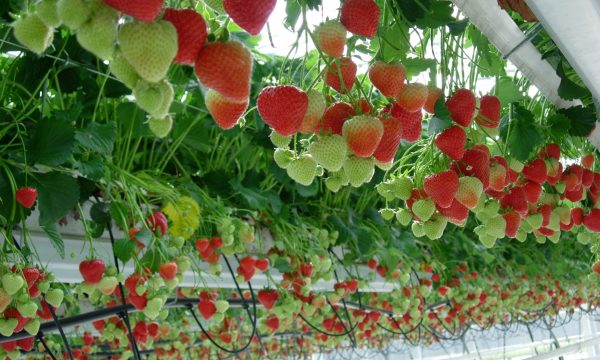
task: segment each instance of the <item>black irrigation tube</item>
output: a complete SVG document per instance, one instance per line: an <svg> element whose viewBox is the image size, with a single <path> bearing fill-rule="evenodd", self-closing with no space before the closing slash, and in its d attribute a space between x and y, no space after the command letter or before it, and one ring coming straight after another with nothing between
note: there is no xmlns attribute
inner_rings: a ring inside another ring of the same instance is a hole
<svg viewBox="0 0 600 360"><path fill-rule="evenodd" d="M36 337L40 342L44 348L48 356L49 355L51 359L52 360L57 360L54 354L45 341L43 332L40 331L36 336Z"/></svg>

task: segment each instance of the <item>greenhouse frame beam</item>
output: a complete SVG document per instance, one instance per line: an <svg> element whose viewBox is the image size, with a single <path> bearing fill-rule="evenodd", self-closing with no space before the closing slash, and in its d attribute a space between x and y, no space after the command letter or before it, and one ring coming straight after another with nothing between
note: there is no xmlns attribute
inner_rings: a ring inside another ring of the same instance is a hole
<svg viewBox="0 0 600 360"><path fill-rule="evenodd" d="M566 346L528 358L524 360L547 360L556 358L563 355L580 351L588 347L593 346L600 344L600 335L599 335L586 340L570 345Z"/></svg>

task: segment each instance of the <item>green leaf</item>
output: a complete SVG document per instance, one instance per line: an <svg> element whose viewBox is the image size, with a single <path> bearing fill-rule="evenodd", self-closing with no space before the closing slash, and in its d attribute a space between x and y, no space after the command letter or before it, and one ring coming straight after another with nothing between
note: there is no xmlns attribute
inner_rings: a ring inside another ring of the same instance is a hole
<svg viewBox="0 0 600 360"><path fill-rule="evenodd" d="M79 186L75 178L58 172L52 172L38 175L34 178L35 185L38 192L39 198L38 204L40 213L39 222L40 226L52 224L66 215L68 211L75 207L79 199Z"/></svg>
<svg viewBox="0 0 600 360"><path fill-rule="evenodd" d="M114 253L118 259L125 263L130 260L134 253L135 249L135 242L131 240L127 239L119 239L115 241L113 249Z"/></svg>
<svg viewBox="0 0 600 360"><path fill-rule="evenodd" d="M443 98L439 98L436 102L434 106L434 111L435 115L429 120L428 131L428 135L433 135L438 133L452 126L452 120L448 109Z"/></svg>
<svg viewBox="0 0 600 360"><path fill-rule="evenodd" d="M93 204L90 209L90 216L93 221L105 225L109 223L111 219L110 217L109 210L110 209L108 204L103 202L99 202Z"/></svg>
<svg viewBox="0 0 600 360"><path fill-rule="evenodd" d="M136 104L127 102L129 103L122 103L117 107L116 116L119 126L119 133L124 134L133 138L138 138L144 136L147 127L144 123L145 119L144 113Z"/></svg>
<svg viewBox="0 0 600 360"><path fill-rule="evenodd" d="M417 26L423 29L426 28L435 28L456 22L456 19L452 15L454 9L451 1L439 1L432 2L430 9L426 16L416 21Z"/></svg>
<svg viewBox="0 0 600 360"><path fill-rule="evenodd" d="M287 273L293 271L292 267L288 261L282 258L277 258L273 266L276 269L281 273Z"/></svg>
<svg viewBox="0 0 600 360"><path fill-rule="evenodd" d="M588 89L579 85L567 77L564 71L564 65L561 60L558 65L556 70L556 74L561 78L561 82L558 89L558 95L562 98L566 100L573 100L583 98L589 96L590 93Z"/></svg>
<svg viewBox="0 0 600 360"><path fill-rule="evenodd" d="M458 36L465 32L466 29L469 23L468 19L464 19L459 21L455 21L445 24L448 26L449 30L450 33L455 36Z"/></svg>
<svg viewBox="0 0 600 360"><path fill-rule="evenodd" d="M299 18L302 9L300 5L297 0L288 0L286 3L286 17L284 21L285 26L293 30Z"/></svg>
<svg viewBox="0 0 600 360"><path fill-rule="evenodd" d="M564 138L569 132L571 126L571 122L569 118L563 114L557 113L548 117L546 121L549 129L549 134L558 141Z"/></svg>
<svg viewBox="0 0 600 360"><path fill-rule="evenodd" d="M77 162L77 166L82 175L87 179L96 181L101 179L103 177L105 169L105 164L103 160L97 155L95 156L91 156L86 160L81 161Z"/></svg>
<svg viewBox="0 0 600 360"><path fill-rule="evenodd" d="M120 229L124 230L128 230L128 214L129 214L127 205L125 203L118 201L113 201L110 205L110 213L111 217L115 222Z"/></svg>
<svg viewBox="0 0 600 360"><path fill-rule="evenodd" d="M367 255L373 250L375 243L373 236L367 231L363 229L359 229L357 236L357 244L359 253L363 256Z"/></svg>
<svg viewBox="0 0 600 360"><path fill-rule="evenodd" d="M99 153L103 155L109 155L112 153L116 136L116 124L112 122L105 124L100 124L95 122L90 124L76 133L75 137L81 145L91 150Z"/></svg>
<svg viewBox="0 0 600 360"><path fill-rule="evenodd" d="M38 123L34 131L33 136L28 146L28 155L30 161L51 166L57 166L62 164L72 155L74 144L74 128L69 123L55 119L45 118Z"/></svg>
<svg viewBox="0 0 600 360"><path fill-rule="evenodd" d="M586 107L580 106L573 107L566 109L562 109L558 110L558 113L567 117L570 121L570 125L569 134L573 136L580 136L585 137L589 135L594 128L596 124L597 115L594 107L591 105Z"/></svg>
<svg viewBox="0 0 600 360"><path fill-rule="evenodd" d="M148 249L145 253L141 260L141 265L150 269L151 271L156 272L158 271L161 264L161 258L160 254L153 250L152 249Z"/></svg>
<svg viewBox="0 0 600 360"><path fill-rule="evenodd" d="M306 186L296 183L296 189L299 195L303 197L311 197L317 195L319 190L318 181L313 181L310 186Z"/></svg>
<svg viewBox="0 0 600 360"><path fill-rule="evenodd" d="M536 148L543 143L544 139L538 126L534 120L533 114L524 108L523 108L514 104L512 117L508 123L507 128L507 134L506 141L511 155L521 161L527 161Z"/></svg>
<svg viewBox="0 0 600 360"><path fill-rule="evenodd" d="M402 60L402 64L406 67L407 78L411 79L412 77L417 75L429 69L434 69L437 65L436 60L432 59L410 58Z"/></svg>
<svg viewBox="0 0 600 360"><path fill-rule="evenodd" d="M54 223L50 224L46 224L41 226L41 227L48 236L53 246L57 251L61 258L65 257L64 241L61 235L58 231L55 224Z"/></svg>
<svg viewBox="0 0 600 360"><path fill-rule="evenodd" d="M497 96L503 106L509 105L507 104L521 101L524 97L524 95L510 77L503 76L498 78L492 92L496 96Z"/></svg>

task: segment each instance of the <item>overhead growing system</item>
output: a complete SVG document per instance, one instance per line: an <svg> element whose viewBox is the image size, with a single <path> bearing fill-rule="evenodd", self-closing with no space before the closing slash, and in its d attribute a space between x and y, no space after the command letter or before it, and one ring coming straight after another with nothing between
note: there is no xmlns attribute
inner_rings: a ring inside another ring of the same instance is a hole
<svg viewBox="0 0 600 360"><path fill-rule="evenodd" d="M588 139L595 129L597 114L583 61L574 61L572 49L564 57L559 25L547 34L535 19L552 22L549 10L538 4L523 18L523 4L484 2L429 0L345 0L330 14L320 0L194 1L134 0L41 0L0 3L0 236L0 358L141 359L300 357L315 354L390 352L400 344L411 347L464 342L467 333L538 326L548 331L597 308L599 289L600 175L596 148ZM269 24L284 22L290 43L274 44ZM474 14L482 14L510 29L511 39L498 34ZM269 45L290 48L286 57L268 52Z"/></svg>

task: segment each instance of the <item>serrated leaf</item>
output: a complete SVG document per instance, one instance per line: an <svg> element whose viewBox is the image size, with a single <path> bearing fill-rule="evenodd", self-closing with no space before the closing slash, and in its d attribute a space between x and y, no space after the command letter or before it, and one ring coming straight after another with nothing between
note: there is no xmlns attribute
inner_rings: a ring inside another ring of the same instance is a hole
<svg viewBox="0 0 600 360"><path fill-rule="evenodd" d="M135 246L136 246L134 241L127 239L119 239L115 241L113 249L115 256L124 263L128 262L134 254Z"/></svg>
<svg viewBox="0 0 600 360"><path fill-rule="evenodd" d="M556 140L560 140L564 138L569 132L571 126L571 122L569 118L563 114L557 113L552 115L547 118L547 127L548 125L550 135L556 139Z"/></svg>
<svg viewBox="0 0 600 360"><path fill-rule="evenodd" d="M367 255L373 250L375 243L372 235L367 231L363 229L359 229L357 236L357 245L359 253L363 256Z"/></svg>
<svg viewBox="0 0 600 360"><path fill-rule="evenodd" d="M588 136L594 128L596 124L597 119L597 115L595 110L593 106L589 106L585 107L581 106L577 106L566 109L562 109L558 110L558 113L567 117L570 121L569 134L573 136Z"/></svg>
<svg viewBox="0 0 600 360"><path fill-rule="evenodd" d="M293 270L289 262L286 260L282 258L277 258L273 266L276 269L281 273L287 273L292 271Z"/></svg>
<svg viewBox="0 0 600 360"><path fill-rule="evenodd" d="M458 36L465 32L466 29L469 23L468 19L462 19L464 20L455 21L445 24L448 26L449 30L450 33L455 36Z"/></svg>
<svg viewBox="0 0 600 360"><path fill-rule="evenodd" d="M407 78L411 79L412 77L417 75L429 69L434 69L437 65L437 61L433 59L411 58L406 58L402 62L406 69Z"/></svg>
<svg viewBox="0 0 600 360"><path fill-rule="evenodd" d="M52 224L60 219L68 213L68 211L75 207L79 199L79 187L75 178L58 172L51 172L44 174L39 174L34 178L35 186L38 192L39 198L38 204L40 213L39 222L41 226Z"/></svg>
<svg viewBox="0 0 600 360"><path fill-rule="evenodd" d="M102 124L94 122L89 124L83 129L76 133L75 137L82 146L103 155L109 155L112 153L116 136L116 124L112 122L106 124Z"/></svg>
<svg viewBox="0 0 600 360"><path fill-rule="evenodd" d="M288 0L286 3L286 17L284 21L285 26L293 30L299 18L302 9L300 5L297 0Z"/></svg>
<svg viewBox="0 0 600 360"><path fill-rule="evenodd" d="M507 133L506 141L510 154L518 160L523 161L527 161L535 149L542 144L544 139L538 126L535 122L532 114L528 110L516 105L512 107L513 114L507 126ZM523 140L527 138L527 142Z"/></svg>
<svg viewBox="0 0 600 360"><path fill-rule="evenodd" d="M562 61L557 65L556 74L561 78L561 82L558 89L558 94L562 99L569 100L573 100L583 98L589 96L589 90L586 88L579 85L567 77L565 73Z"/></svg>
<svg viewBox="0 0 600 360"><path fill-rule="evenodd" d="M317 195L319 190L318 182L317 181L313 181L310 186L306 186L296 183L296 189L299 195L303 197L311 197Z"/></svg>
<svg viewBox="0 0 600 360"><path fill-rule="evenodd" d="M67 122L54 119L45 118L38 122L31 140L28 145L28 160L34 163L38 163L51 166L57 166L62 164L72 155L74 144L74 128Z"/></svg>
<svg viewBox="0 0 600 360"><path fill-rule="evenodd" d="M510 103L518 102L525 98L523 94L515 83L514 83L512 78L508 77L499 77L497 80L492 92L495 96L497 96L503 106L506 106Z"/></svg>
<svg viewBox="0 0 600 360"><path fill-rule="evenodd" d="M65 257L64 241L61 235L58 231L55 224L53 223L51 224L42 225L41 227L48 236L51 243L61 258Z"/></svg>
<svg viewBox="0 0 600 360"><path fill-rule="evenodd" d="M90 156L89 159L77 162L77 166L82 175L87 179L96 181L101 179L104 175L105 165L104 161L97 155L95 156Z"/></svg>
<svg viewBox="0 0 600 360"><path fill-rule="evenodd" d="M108 224L111 218L110 217L109 210L110 208L108 204L103 202L99 202L93 204L90 209L90 216L93 221L102 224Z"/></svg>

